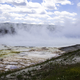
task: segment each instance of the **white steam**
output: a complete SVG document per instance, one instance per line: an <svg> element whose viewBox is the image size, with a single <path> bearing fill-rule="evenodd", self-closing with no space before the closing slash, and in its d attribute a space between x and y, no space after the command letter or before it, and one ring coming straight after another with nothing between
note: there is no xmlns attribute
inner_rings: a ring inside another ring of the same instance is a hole
<svg viewBox="0 0 80 80"><path fill-rule="evenodd" d="M14 29L15 27L15 34L11 34L10 32L10 34L0 35L0 44L4 44L14 46L51 46L55 47L66 46L76 44L80 44L80 29L79 20L78 22L73 24L67 23L66 26L61 26L57 25L59 26L47 25L39 25L23 24L16 24L10 23L4 24L0 24L0 27L4 27L3 26L10 28L11 25Z"/></svg>

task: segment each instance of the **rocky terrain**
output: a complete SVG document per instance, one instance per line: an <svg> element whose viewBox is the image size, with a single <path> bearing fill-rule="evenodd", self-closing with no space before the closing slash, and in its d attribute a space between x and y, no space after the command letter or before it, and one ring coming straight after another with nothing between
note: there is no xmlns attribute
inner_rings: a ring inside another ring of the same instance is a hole
<svg viewBox="0 0 80 80"><path fill-rule="evenodd" d="M14 47L3 45L1 45L0 50L0 71L6 71L11 70L24 68L28 66L29 66L39 63L46 61L46 60L51 58L54 57L60 56L60 55L64 52L57 49L59 48L53 48L49 47L51 48L47 47L49 48L44 47L40 48L42 47Z"/></svg>
<svg viewBox="0 0 80 80"><path fill-rule="evenodd" d="M1 76L0 80L65 80L63 79L68 80L72 80L76 79L74 77L78 77L79 79L76 80L79 80L80 79L79 77L80 77L79 70L80 64L79 66L80 62L80 45L76 45L65 47L60 48L46 47L20 47L18 46L14 47L3 45L1 45L0 48L1 49L0 52L0 78ZM59 73L61 74L58 74Z"/></svg>

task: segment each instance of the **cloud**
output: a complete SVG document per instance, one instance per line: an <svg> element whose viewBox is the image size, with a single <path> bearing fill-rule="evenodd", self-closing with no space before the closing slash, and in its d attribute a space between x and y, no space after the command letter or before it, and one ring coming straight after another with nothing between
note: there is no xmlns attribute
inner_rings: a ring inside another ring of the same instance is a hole
<svg viewBox="0 0 80 80"><path fill-rule="evenodd" d="M71 6L71 1L67 0L56 0L56 3L60 3L62 5L70 4Z"/></svg>
<svg viewBox="0 0 80 80"><path fill-rule="evenodd" d="M59 4L63 5L70 4L71 6L71 2L68 0L43 0L42 4L46 9L51 10L57 10L57 8L59 5Z"/></svg>
<svg viewBox="0 0 80 80"><path fill-rule="evenodd" d="M77 15L77 13L73 13L75 12L71 13L66 11L58 12L60 11L55 11L54 13L55 15L66 16L73 16Z"/></svg>
<svg viewBox="0 0 80 80"><path fill-rule="evenodd" d="M43 0L43 1L42 3L34 2L29 1L29 2L26 0L0 0L0 3L4 3L5 4L0 4L0 15L1 13L0 18L1 18L0 21L4 19L4 21L7 20L5 21L9 20L7 21L20 22L35 23L40 23L53 24L58 22L63 23L64 23L65 19L68 19L73 21L77 19L75 17L77 14L73 12L74 13L72 13L65 11L61 11L61 12L59 11L56 9L61 5L59 4L63 5L70 4L71 6L71 2L68 0ZM53 13L53 10L56 10L58 11L54 11Z"/></svg>
<svg viewBox="0 0 80 80"><path fill-rule="evenodd" d="M0 8L0 14L2 14L2 10Z"/></svg>
<svg viewBox="0 0 80 80"><path fill-rule="evenodd" d="M31 2L28 2L27 7L30 8L38 8L42 6L38 3L36 1L35 3Z"/></svg>
<svg viewBox="0 0 80 80"><path fill-rule="evenodd" d="M50 20L52 22L53 20L53 23L58 24L63 24L67 21L69 20L69 21L73 23L74 21L75 23L77 13L73 13L75 12L71 13L66 11L60 11L62 12L58 11L54 11L53 15L52 16L54 17L49 17L48 20Z"/></svg>
<svg viewBox="0 0 80 80"><path fill-rule="evenodd" d="M44 8L51 10L57 9L56 5L55 4L54 0L43 0L42 5L43 7L44 5Z"/></svg>
<svg viewBox="0 0 80 80"><path fill-rule="evenodd" d="M18 6L26 6L26 3L25 2L19 3L14 2L10 4L12 4Z"/></svg>
<svg viewBox="0 0 80 80"><path fill-rule="evenodd" d="M80 2L76 5L79 7L80 7Z"/></svg>
<svg viewBox="0 0 80 80"><path fill-rule="evenodd" d="M0 3L5 3L8 2L6 3L12 2L21 3L27 1L25 0L0 0Z"/></svg>
<svg viewBox="0 0 80 80"><path fill-rule="evenodd" d="M6 3L9 4L7 3L17 6L26 6L27 2L27 0L0 0L0 3Z"/></svg>

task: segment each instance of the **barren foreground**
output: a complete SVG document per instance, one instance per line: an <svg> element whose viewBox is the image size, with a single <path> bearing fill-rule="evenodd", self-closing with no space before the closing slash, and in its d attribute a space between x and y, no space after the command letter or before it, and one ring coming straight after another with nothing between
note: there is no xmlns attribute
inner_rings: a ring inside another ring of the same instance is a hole
<svg viewBox="0 0 80 80"><path fill-rule="evenodd" d="M14 47L2 45L0 47L1 51L0 49L0 80L76 80L77 77L77 80L80 80L80 45L77 45L65 47L60 48L46 47Z"/></svg>
<svg viewBox="0 0 80 80"><path fill-rule="evenodd" d="M46 60L51 58L54 57L60 56L63 52L64 51L62 51L57 48L47 47L49 48L43 47L14 47L2 45L0 47L0 71L5 71L17 69L24 68L28 66L29 66L39 63L46 61Z"/></svg>

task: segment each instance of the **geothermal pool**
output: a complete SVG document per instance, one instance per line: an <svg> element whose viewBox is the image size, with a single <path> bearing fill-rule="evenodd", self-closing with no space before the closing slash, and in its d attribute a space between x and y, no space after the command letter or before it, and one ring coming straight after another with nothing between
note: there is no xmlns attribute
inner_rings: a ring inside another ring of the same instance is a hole
<svg viewBox="0 0 80 80"><path fill-rule="evenodd" d="M44 47L42 46L49 47L60 47L67 46L71 45L80 44L80 36L79 32L80 34L80 28L79 30L80 26L78 24L77 26L71 25L67 25L63 26L57 25L53 25L37 24L32 24L16 23L0 23L0 44L3 44L11 46L29 46Z"/></svg>

